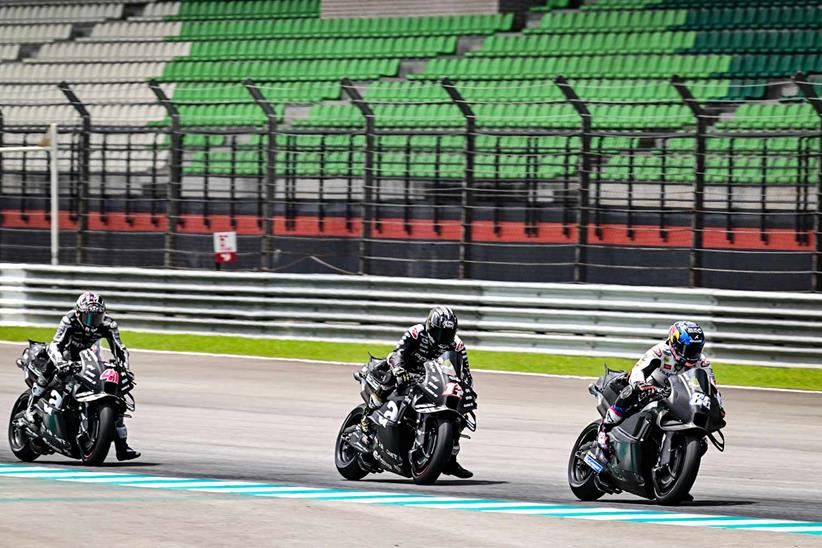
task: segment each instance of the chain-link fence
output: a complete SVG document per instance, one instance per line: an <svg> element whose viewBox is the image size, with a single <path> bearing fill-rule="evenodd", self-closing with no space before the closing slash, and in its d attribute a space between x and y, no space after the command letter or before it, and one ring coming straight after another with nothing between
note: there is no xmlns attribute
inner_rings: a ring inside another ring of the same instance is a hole
<svg viewBox="0 0 822 548"><path fill-rule="evenodd" d="M235 230L239 241L238 260L230 268L296 272L332 272L508 280L606 282L690 286L807 290L822 288L819 197L822 181L822 103L816 96L820 85L799 74L789 81L744 83L673 79L669 81L570 80L534 81L430 80L286 83L122 83L0 86L0 147L38 143L48 122L60 123L60 184L61 263L213 268L212 231ZM0 261L48 262L48 165L42 156L0 153Z"/></svg>

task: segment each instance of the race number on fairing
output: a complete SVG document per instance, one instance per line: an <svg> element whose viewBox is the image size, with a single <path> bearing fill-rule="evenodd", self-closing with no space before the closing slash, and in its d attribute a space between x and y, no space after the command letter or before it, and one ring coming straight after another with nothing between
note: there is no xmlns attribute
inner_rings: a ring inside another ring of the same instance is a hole
<svg viewBox="0 0 822 548"><path fill-rule="evenodd" d="M710 399L707 395L700 393L693 393L690 400L690 405L697 407L703 407L710 410Z"/></svg>

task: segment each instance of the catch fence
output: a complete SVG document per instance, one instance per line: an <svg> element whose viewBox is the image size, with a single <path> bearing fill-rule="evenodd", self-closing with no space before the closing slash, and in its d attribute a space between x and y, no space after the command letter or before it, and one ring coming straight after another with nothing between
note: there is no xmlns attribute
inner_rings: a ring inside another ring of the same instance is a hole
<svg viewBox="0 0 822 548"><path fill-rule="evenodd" d="M532 281L613 282L652 285L800 290L822 290L822 204L822 103L817 95L819 83L799 74L787 81L719 85L714 80L649 80L638 90L636 81L603 80L493 81L430 80L294 84L263 82L120 83L0 86L0 147L39 142L48 121L61 124L61 263L206 268L212 266L211 231L236 230L239 237L238 261L229 268L283 272L367 274ZM48 261L48 167L44 159L21 153L0 157L0 260ZM303 103L307 90L298 87L313 86L314 104Z"/></svg>

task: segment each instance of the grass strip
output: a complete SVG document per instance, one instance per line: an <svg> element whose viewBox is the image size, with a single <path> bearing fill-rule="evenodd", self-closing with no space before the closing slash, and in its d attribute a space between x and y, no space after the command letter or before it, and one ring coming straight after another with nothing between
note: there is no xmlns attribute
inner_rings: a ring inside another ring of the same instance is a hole
<svg viewBox="0 0 822 548"><path fill-rule="evenodd" d="M122 335L127 346L135 349L214 353L224 354L364 363L369 352L378 356L386 355L393 347L387 345L249 338L236 336L191 335L150 333L125 330ZM629 369L635 361L621 358L603 358L527 353L515 353L473 350L469 354L472 369L490 369L511 371L599 377L606 362L612 369ZM822 391L822 369L770 367L713 363L719 384L772 388L787 388ZM55 330L44 328L16 327L0 327L0 340L23 342L30 338L36 340L50 340Z"/></svg>

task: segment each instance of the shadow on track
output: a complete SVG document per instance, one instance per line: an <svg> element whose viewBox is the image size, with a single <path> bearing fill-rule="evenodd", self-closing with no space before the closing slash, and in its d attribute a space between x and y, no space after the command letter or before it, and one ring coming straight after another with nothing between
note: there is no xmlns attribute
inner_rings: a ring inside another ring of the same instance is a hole
<svg viewBox="0 0 822 548"><path fill-rule="evenodd" d="M149 462L145 461L139 462L130 461L124 462L106 462L102 465L95 467L91 467L85 464L81 461L45 460L38 460L33 465L42 464L56 465L70 467L105 468L153 467L162 465L162 463Z"/></svg>
<svg viewBox="0 0 822 548"><path fill-rule="evenodd" d="M472 486L495 485L504 485L510 483L506 481L474 480L470 479L463 480L459 479L447 479L445 480L439 480L432 485L420 486L419 487L453 486ZM399 484L411 486L416 486L410 479L404 479L400 478L394 479L378 479L369 479L359 480L363 483L382 483Z"/></svg>
<svg viewBox="0 0 822 548"><path fill-rule="evenodd" d="M757 501L741 500L693 500L695 501L683 502L676 507L680 508L695 507L725 507L755 505L759 503ZM665 506L659 505L654 501L641 499L634 500L614 499L602 499L599 501L614 505L657 506L661 508L666 508Z"/></svg>

